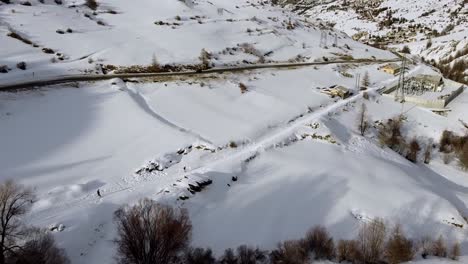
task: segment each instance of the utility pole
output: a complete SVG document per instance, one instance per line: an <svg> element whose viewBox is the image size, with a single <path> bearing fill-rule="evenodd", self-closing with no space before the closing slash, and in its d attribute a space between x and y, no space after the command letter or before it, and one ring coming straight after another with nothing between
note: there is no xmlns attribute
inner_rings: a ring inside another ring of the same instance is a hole
<svg viewBox="0 0 468 264"><path fill-rule="evenodd" d="M356 73L355 87L356 91L360 91L360 83L361 79L360 78L361 74L359 72L357 75Z"/></svg>
<svg viewBox="0 0 468 264"><path fill-rule="evenodd" d="M403 57L402 61L402 65L399 77L399 81L397 90L395 94L395 101L400 101L398 102L404 103L405 99L405 80L406 62L406 57Z"/></svg>

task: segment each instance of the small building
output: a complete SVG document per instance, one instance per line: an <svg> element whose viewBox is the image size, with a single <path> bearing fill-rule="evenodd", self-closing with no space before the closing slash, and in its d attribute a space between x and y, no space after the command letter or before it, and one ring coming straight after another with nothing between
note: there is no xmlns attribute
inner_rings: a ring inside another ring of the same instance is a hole
<svg viewBox="0 0 468 264"><path fill-rule="evenodd" d="M349 89L343 86L335 85L325 88L320 92L330 95L332 98L336 97L340 97L343 99L345 99L352 95L352 94Z"/></svg>
<svg viewBox="0 0 468 264"><path fill-rule="evenodd" d="M378 68L378 70L382 71L389 74L395 75L400 73L401 71L401 66L395 63L390 63L385 65L384 65Z"/></svg>
<svg viewBox="0 0 468 264"><path fill-rule="evenodd" d="M442 90L443 81L443 77L439 75L420 74L409 79L408 83L408 87L411 89L415 90L419 90L437 92L441 92Z"/></svg>

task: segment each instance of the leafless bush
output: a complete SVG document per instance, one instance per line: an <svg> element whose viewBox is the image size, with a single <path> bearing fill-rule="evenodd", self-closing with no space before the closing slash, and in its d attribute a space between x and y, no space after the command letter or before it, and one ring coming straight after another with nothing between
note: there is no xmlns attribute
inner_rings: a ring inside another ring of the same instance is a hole
<svg viewBox="0 0 468 264"><path fill-rule="evenodd" d="M190 248L186 250L184 257L184 263L187 264L212 264L216 263L216 259L214 257L211 249L196 248L194 249Z"/></svg>
<svg viewBox="0 0 468 264"><path fill-rule="evenodd" d="M405 141L401 133L402 121L402 117L400 116L389 120L388 119L387 123L383 124L379 127L379 139L382 144L387 146L397 152L402 153L405 147Z"/></svg>
<svg viewBox="0 0 468 264"><path fill-rule="evenodd" d="M421 148L417 139L413 139L409 144L409 151L407 155L407 159L412 162L415 163L417 162L419 152L421 149Z"/></svg>
<svg viewBox="0 0 468 264"><path fill-rule="evenodd" d="M243 83L239 83L239 87L242 94L246 93L248 90L247 86Z"/></svg>
<svg viewBox="0 0 468 264"><path fill-rule="evenodd" d="M346 261L351 263L355 263L361 259L362 259L362 255L361 254L358 246L358 242L354 240L341 240L338 242L337 249L337 259L339 262Z"/></svg>
<svg viewBox="0 0 468 264"><path fill-rule="evenodd" d="M450 252L450 256L449 257L453 260L459 260L460 254L460 246L459 242L456 242L452 247Z"/></svg>
<svg viewBox="0 0 468 264"><path fill-rule="evenodd" d="M15 249L18 249L18 242L26 237L27 233L25 228L19 218L28 212L36 198L34 192L30 189L17 184L12 181L6 181L0 185L0 208L4 208L0 212L0 263L5 263L6 254L16 254Z"/></svg>
<svg viewBox="0 0 468 264"><path fill-rule="evenodd" d="M446 248L444 240L442 236L439 236L439 237L437 240L433 241L431 249L431 255L439 257L447 257L447 248Z"/></svg>
<svg viewBox="0 0 468 264"><path fill-rule="evenodd" d="M121 264L146 263L169 263L177 258L180 252L186 249L191 237L191 230L192 226L187 211L183 209L175 209L169 206L160 204L148 199L143 199L138 204L121 208L115 212L115 220L117 227L118 238L116 239L118 260Z"/></svg>
<svg viewBox="0 0 468 264"><path fill-rule="evenodd" d="M9 263L22 264L66 264L70 263L70 262L63 249L58 248L53 237L50 233L46 233L45 230L33 229L28 232L28 237L26 242L21 248L18 253L13 256L9 261Z"/></svg>
<svg viewBox="0 0 468 264"><path fill-rule="evenodd" d="M431 144L428 144L426 147L424 154L424 162L425 164L429 164L431 160L432 156L432 148Z"/></svg>
<svg viewBox="0 0 468 264"><path fill-rule="evenodd" d="M385 255L389 263L390 264L396 264L409 261L413 259L414 253L413 242L405 236L402 230L400 225L396 225L392 232L390 237L386 244Z"/></svg>
<svg viewBox="0 0 468 264"><path fill-rule="evenodd" d="M278 245L277 249L273 250L270 255L270 260L272 264L302 264L307 263L308 259L308 254L306 246L303 241L297 240L289 240L291 241L286 241Z"/></svg>
<svg viewBox="0 0 468 264"><path fill-rule="evenodd" d="M361 108L358 117L358 127L361 135L364 136L369 128L370 126L368 119L367 112L367 108L365 104L363 103L361 106Z"/></svg>
<svg viewBox="0 0 468 264"><path fill-rule="evenodd" d="M209 69L210 67L210 61L212 57L212 55L204 49L202 49L200 53L200 54L199 58L201 62L201 66L203 70Z"/></svg>
<svg viewBox="0 0 468 264"><path fill-rule="evenodd" d="M439 145L440 145L440 151L445 153L449 153L453 151L452 146L452 138L454 137L453 132L446 130L444 130L441 137Z"/></svg>
<svg viewBox="0 0 468 264"><path fill-rule="evenodd" d="M370 98L369 93L368 92L364 92L363 94L363 98L367 100L371 99Z"/></svg>
<svg viewBox="0 0 468 264"><path fill-rule="evenodd" d="M304 241L308 251L314 253L314 259L328 259L330 260L334 258L335 254L334 242L332 237L329 234L325 227L317 226L307 232Z"/></svg>
<svg viewBox="0 0 468 264"><path fill-rule="evenodd" d="M464 146L468 141L468 135L462 136L455 135L452 131L445 130L442 134L439 145L440 145L440 151L444 153L450 153L454 151L458 152L462 151L462 150Z"/></svg>
<svg viewBox="0 0 468 264"><path fill-rule="evenodd" d="M86 7L87 5L90 9L94 10L97 10L98 4L96 0L86 0Z"/></svg>
<svg viewBox="0 0 468 264"><path fill-rule="evenodd" d="M376 219L362 226L359 232L358 237L359 250L362 254L362 261L368 263L375 263L381 260L384 250L386 235L386 228L385 224L382 219Z"/></svg>

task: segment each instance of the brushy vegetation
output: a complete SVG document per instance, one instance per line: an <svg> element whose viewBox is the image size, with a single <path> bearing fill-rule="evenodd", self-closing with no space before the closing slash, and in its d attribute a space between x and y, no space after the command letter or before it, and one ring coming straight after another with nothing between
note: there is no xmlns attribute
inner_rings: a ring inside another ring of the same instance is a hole
<svg viewBox="0 0 468 264"><path fill-rule="evenodd" d="M413 260L415 255L419 253L425 258L430 255L441 257L449 257L455 260L460 256L460 245L455 242L449 252L442 236L435 240L425 237L416 243L405 235L401 226L397 225L389 232L384 220L378 218L366 223L362 223L356 239L348 240L339 240L335 247L334 240L325 227L317 226L310 229L303 238L280 242L271 252L241 244L237 249L227 249L218 259L214 256L212 250L208 248L193 248L189 246L191 231L190 220L185 210L177 209L146 199L131 207L125 207L116 211L116 221L118 229L117 250L120 261L127 264L147 263L224 264L297 264L312 263L317 260L344 261L355 264L368 263L383 263L396 264Z"/></svg>

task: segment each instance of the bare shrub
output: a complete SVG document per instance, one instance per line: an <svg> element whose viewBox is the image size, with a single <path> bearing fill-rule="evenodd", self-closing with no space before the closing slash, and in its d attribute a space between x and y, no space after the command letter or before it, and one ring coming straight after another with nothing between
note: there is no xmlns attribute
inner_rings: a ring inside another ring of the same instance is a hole
<svg viewBox="0 0 468 264"><path fill-rule="evenodd" d="M367 112L367 108L365 104L363 103L361 106L361 108L358 117L358 127L361 135L364 136L369 128L370 126L368 119Z"/></svg>
<svg viewBox="0 0 468 264"><path fill-rule="evenodd" d="M314 258L318 260L319 259L328 259L330 260L334 258L335 254L334 242L332 237L329 234L325 227L317 226L307 232L304 241L308 251L314 253Z"/></svg>
<svg viewBox="0 0 468 264"><path fill-rule="evenodd" d="M358 261L363 258L362 257L360 251L359 252L358 242L354 240L341 240L338 242L337 249L337 258L339 262L345 261L349 262L354 263Z"/></svg>
<svg viewBox="0 0 468 264"><path fill-rule="evenodd" d="M460 248L460 244L459 242L455 242L452 247L450 251L450 255L449 257L453 260L459 260L459 259L461 252Z"/></svg>
<svg viewBox="0 0 468 264"><path fill-rule="evenodd" d="M21 248L18 253L13 258L9 260L9 263L22 264L67 264L71 262L66 255L64 250L58 248L55 241L53 237L50 233L46 233L45 230L33 229L28 232L28 237L26 242Z"/></svg>
<svg viewBox="0 0 468 264"><path fill-rule="evenodd" d="M246 93L248 90L247 86L243 83L239 83L239 87L242 94Z"/></svg>
<svg viewBox="0 0 468 264"><path fill-rule="evenodd" d="M434 256L441 257L447 257L447 248L446 248L444 240L442 236L438 236L440 237L432 243L431 250L430 254Z"/></svg>
<svg viewBox="0 0 468 264"><path fill-rule="evenodd" d="M429 164L431 160L432 156L432 148L431 144L428 144L426 147L424 154L424 162L425 164Z"/></svg>
<svg viewBox="0 0 468 264"><path fill-rule="evenodd" d="M402 121L402 116L387 120L387 123L383 124L379 127L379 140L382 144L387 146L397 152L402 153L405 147L405 141L401 133Z"/></svg>
<svg viewBox="0 0 468 264"><path fill-rule="evenodd" d="M27 66L26 62L22 61L24 62L21 62L17 63L16 67L19 69L24 70L26 70Z"/></svg>
<svg viewBox="0 0 468 264"><path fill-rule="evenodd" d="M237 258L234 252L231 248L227 248L229 249L226 249L223 255L221 256L220 261L221 264L237 264Z"/></svg>
<svg viewBox="0 0 468 264"><path fill-rule="evenodd" d="M439 145L440 145L440 151L445 153L449 153L453 151L452 146L452 144L453 132L446 130L444 130L441 137Z"/></svg>
<svg viewBox="0 0 468 264"><path fill-rule="evenodd" d="M406 158L410 161L414 163L416 163L418 158L419 150L420 152L421 148L417 139L412 139L410 143L409 144L409 151Z"/></svg>
<svg viewBox="0 0 468 264"><path fill-rule="evenodd" d="M97 10L98 4L96 0L86 0L86 6L93 10Z"/></svg>
<svg viewBox="0 0 468 264"><path fill-rule="evenodd" d="M289 240L291 241L286 241L282 243L279 243L277 249L273 250L270 254L270 260L272 264L300 264L307 263L308 259L308 254L306 246L303 241L297 240Z"/></svg>
<svg viewBox="0 0 468 264"><path fill-rule="evenodd" d="M30 189L17 184L12 181L6 181L0 185L0 208L3 208L0 212L0 263L5 263L6 255L9 254L16 254L14 250L18 248L18 242L26 237L27 233L20 219L20 217L28 212L36 198L34 192Z"/></svg>
<svg viewBox="0 0 468 264"><path fill-rule="evenodd" d="M175 209L166 205L159 204L149 199L142 199L138 204L121 208L115 212L115 219L118 237L115 241L117 245L117 256L120 263L169 263L175 260L180 253L186 249L190 240L192 226L186 209Z"/></svg>
<svg viewBox="0 0 468 264"><path fill-rule="evenodd" d="M389 263L390 264L396 264L409 261L413 259L414 253L413 242L405 236L402 230L400 225L396 225L392 232L390 237L386 244L385 255Z"/></svg>
<svg viewBox="0 0 468 264"><path fill-rule="evenodd" d="M204 71L205 70L210 68L210 61L212 57L212 55L204 49L202 49L200 53L199 59L201 62L201 67Z"/></svg>
<svg viewBox="0 0 468 264"><path fill-rule="evenodd" d="M365 100L369 100L370 98L369 93L368 92L364 92L363 95L363 97Z"/></svg>
<svg viewBox="0 0 468 264"><path fill-rule="evenodd" d="M195 248L196 249L189 248L185 253L184 260L185 260L184 264L212 264L216 263L216 259L214 257L211 249Z"/></svg>
<svg viewBox="0 0 468 264"><path fill-rule="evenodd" d="M358 238L359 250L362 255L362 261L368 263L375 263L381 260L384 250L386 234L386 228L385 224L382 219L377 218L369 223L364 224L359 231Z"/></svg>
<svg viewBox="0 0 468 264"><path fill-rule="evenodd" d="M411 52L410 48L406 45L402 48L401 52L403 53L410 54Z"/></svg>

